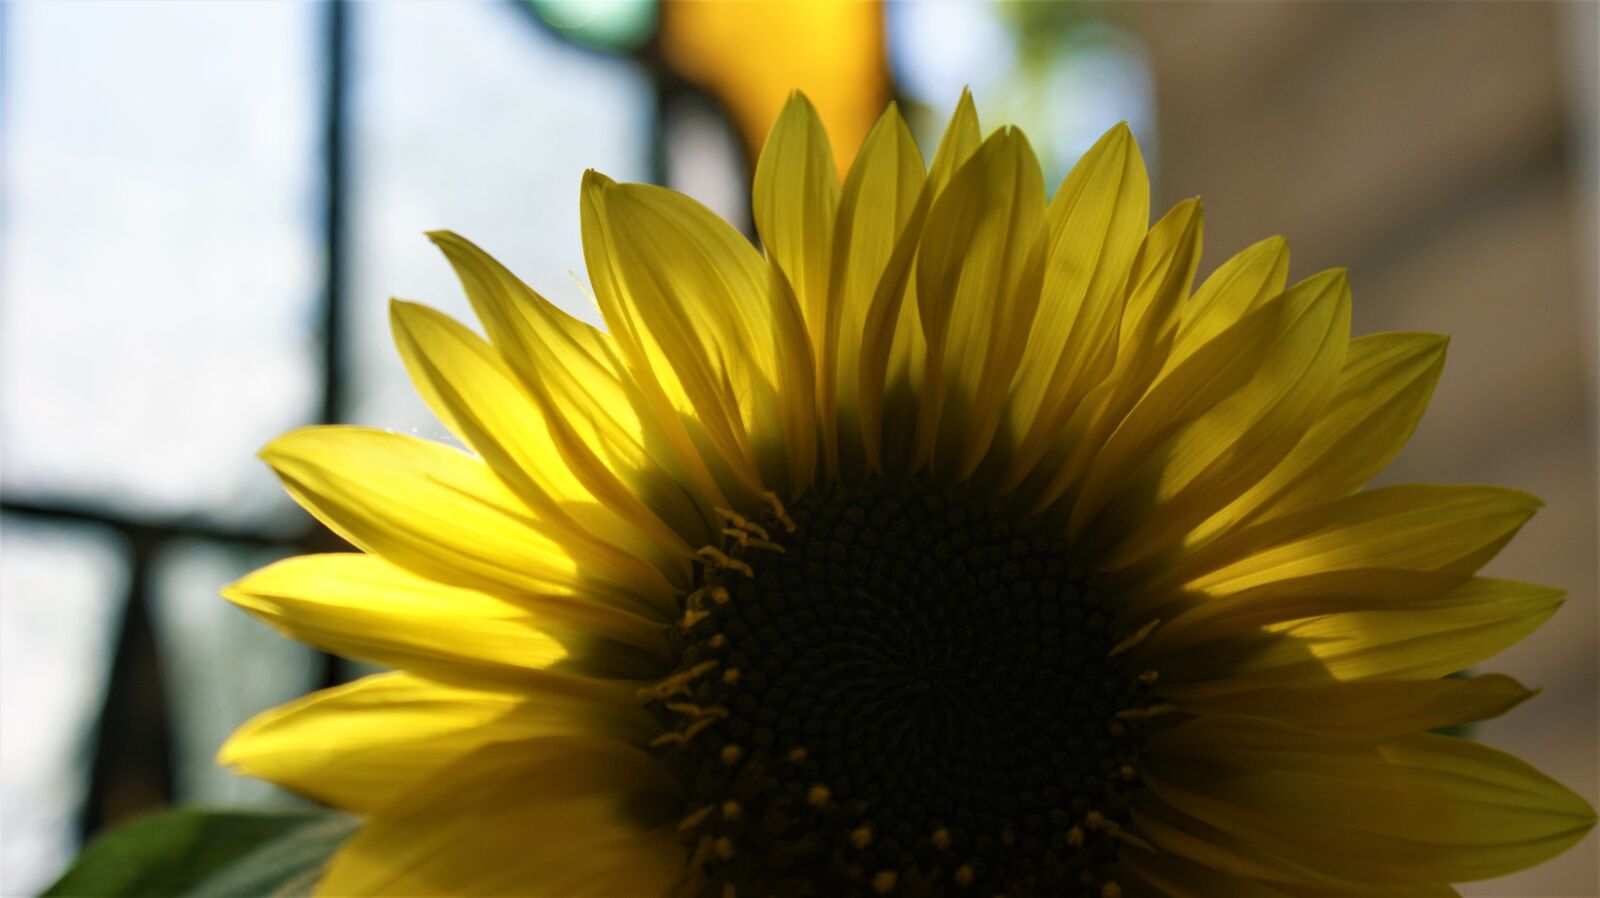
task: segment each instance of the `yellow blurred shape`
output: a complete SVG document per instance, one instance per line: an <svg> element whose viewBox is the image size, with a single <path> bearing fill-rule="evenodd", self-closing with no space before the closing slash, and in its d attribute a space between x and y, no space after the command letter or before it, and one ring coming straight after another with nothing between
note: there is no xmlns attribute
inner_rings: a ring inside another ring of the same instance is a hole
<svg viewBox="0 0 1600 898"><path fill-rule="evenodd" d="M877 0L672 0L663 4L660 36L663 53L673 66L724 103L753 161L791 90L805 91L826 124L839 170L844 172L872 123L890 98L882 3Z"/></svg>

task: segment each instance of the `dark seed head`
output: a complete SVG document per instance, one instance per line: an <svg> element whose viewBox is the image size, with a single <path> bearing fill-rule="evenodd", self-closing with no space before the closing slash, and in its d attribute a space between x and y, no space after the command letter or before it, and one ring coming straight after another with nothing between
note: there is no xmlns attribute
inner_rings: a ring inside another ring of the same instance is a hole
<svg viewBox="0 0 1600 898"><path fill-rule="evenodd" d="M1149 687L1112 652L1119 639L1116 610L1096 578L1072 564L1065 549L977 502L915 482L808 495L787 511L798 528L767 527L781 551L756 546L725 549L753 569L754 580L729 568L707 567L701 584L728 590L729 602L707 602L704 591L685 600L709 613L674 633L682 671L714 658L720 667L686 685L677 710L653 704L669 731L687 734L704 715L716 718L687 738L663 741L662 753L682 774L691 816L697 808L738 802L740 815L711 814L685 828L699 893L806 895L924 894L1100 895L1099 870L1115 858L1129 790L1137 787L1137 727L1115 725L1117 712L1149 705Z"/></svg>

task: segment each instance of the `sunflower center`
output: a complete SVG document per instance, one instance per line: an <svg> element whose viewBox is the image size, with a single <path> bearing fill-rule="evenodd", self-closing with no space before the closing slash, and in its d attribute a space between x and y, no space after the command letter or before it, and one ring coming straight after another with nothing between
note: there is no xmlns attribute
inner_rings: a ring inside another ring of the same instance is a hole
<svg viewBox="0 0 1600 898"><path fill-rule="evenodd" d="M699 894L879 894L1114 895L1101 872L1116 856L1130 791L1137 787L1137 721L1149 706L1152 677L1127 668L1112 606L1095 578L1072 564L1063 548L962 494L915 482L809 495L760 523L731 514L726 547L707 550L701 589L685 598L684 617L673 631L681 665L651 701L669 730L658 744L683 777L688 806L682 825Z"/></svg>

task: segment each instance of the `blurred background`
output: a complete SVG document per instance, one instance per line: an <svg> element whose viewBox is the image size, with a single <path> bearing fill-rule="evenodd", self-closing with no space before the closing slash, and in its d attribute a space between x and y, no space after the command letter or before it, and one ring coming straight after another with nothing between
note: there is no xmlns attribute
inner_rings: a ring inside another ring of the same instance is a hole
<svg viewBox="0 0 1600 898"><path fill-rule="evenodd" d="M1204 272L1260 236L1288 235L1297 279L1333 264L1352 268L1356 332L1413 329L1453 334L1447 372L1416 438L1382 479L1502 483L1531 490L1549 503L1488 572L1560 585L1572 595L1554 621L1492 664L1545 693L1477 733L1597 800L1597 406L1596 3L1368 3L728 2L564 0L488 3L166 3L122 1L0 4L0 880L0 895L29 896L51 881L87 835L167 803L286 804L294 799L215 769L211 758L228 731L257 710L363 672L281 639L216 597L219 586L276 557L330 545L253 456L267 439L298 424L345 420L445 438L413 393L388 340L387 298L416 298L468 318L467 302L423 230L448 227L471 237L577 316L598 320L584 296L577 199L583 169L683 189L749 231L747 184L755 152L789 89L805 89L829 123L841 169L886 101L898 100L928 154L963 85L971 85L985 125L1022 124L1054 184L1104 128L1129 120L1150 164L1158 210L1195 193L1207 198ZM1542 869L1464 890L1475 897L1595 896L1598 860L1594 836Z"/></svg>

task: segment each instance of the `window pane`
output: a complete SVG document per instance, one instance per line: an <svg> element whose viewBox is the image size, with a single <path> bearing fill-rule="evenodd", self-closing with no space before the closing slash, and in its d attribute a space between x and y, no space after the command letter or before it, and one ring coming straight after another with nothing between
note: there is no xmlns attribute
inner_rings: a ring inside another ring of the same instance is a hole
<svg viewBox="0 0 1600 898"><path fill-rule="evenodd" d="M1103 8L1086 4L956 1L935 3L891 3L886 5L891 58L897 81L908 101L907 117L929 158L964 87L971 87L986 132L1003 123L1024 127L1044 169L1047 188L1053 190L1079 156L1106 130L1124 119L1131 126L1148 166L1154 170L1155 137L1152 78L1142 42Z"/></svg>
<svg viewBox="0 0 1600 898"><path fill-rule="evenodd" d="M4 167L6 228L0 239L0 429L7 451L3 482L8 495L62 496L136 511L179 514L199 510L239 521L288 506L253 454L269 437L311 415L317 392L310 324L320 288L315 111L318 105L317 10L312 5L120 3L12 4L6 10Z"/></svg>
<svg viewBox="0 0 1600 898"><path fill-rule="evenodd" d="M357 4L348 8L354 33L351 162L352 179L350 333L356 421L439 436L444 431L417 400L390 341L387 306L390 296L422 301L470 322L469 307L445 259L422 235L429 229L452 229L488 250L547 297L588 321L599 320L591 302L569 273L586 282L579 229L579 187L583 170L593 167L620 180L643 180L648 172L654 89L633 63L576 49L547 33L527 12L507 4Z"/></svg>
<svg viewBox="0 0 1600 898"><path fill-rule="evenodd" d="M217 766L215 755L228 734L252 715L310 691L319 663L314 651L288 639L220 597L220 588L280 556L256 550L243 550L216 543L182 542L165 549L155 563L152 620L162 660L174 728L175 789L177 801L222 805L281 804L292 799L265 782L239 777Z"/></svg>
<svg viewBox="0 0 1600 898"><path fill-rule="evenodd" d="M98 722L127 586L126 547L109 531L87 526L57 527L7 517L0 526L5 561L0 567L0 726L0 818L4 819L5 839L0 841L0 894L32 895L56 876L76 849L78 815L86 790L91 739Z"/></svg>
<svg viewBox="0 0 1600 898"><path fill-rule="evenodd" d="M753 233L748 187L748 168L737 138L724 118L708 102L687 96L668 106L662 123L667 186L693 197L724 219L747 233Z"/></svg>

